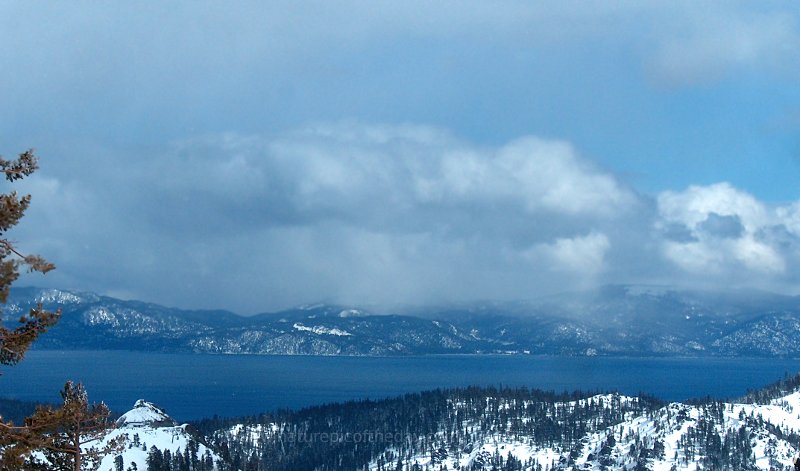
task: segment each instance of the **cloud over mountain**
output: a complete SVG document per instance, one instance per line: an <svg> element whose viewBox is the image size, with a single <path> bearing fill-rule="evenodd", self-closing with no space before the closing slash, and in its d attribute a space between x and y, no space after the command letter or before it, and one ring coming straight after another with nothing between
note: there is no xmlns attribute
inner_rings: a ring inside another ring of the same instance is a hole
<svg viewBox="0 0 800 471"><path fill-rule="evenodd" d="M418 125L375 126L350 122L306 127L278 136L224 134L185 140L124 166L114 162L93 161L94 171L110 176L97 186L81 174L59 179L43 172L28 183L35 203L20 239L34 241L31 248L61 262L52 282L70 284L89 271L105 281L109 292L126 294L124 290L156 292L161 299L191 299L196 306L237 304L248 310L282 307L315 298L355 303L423 303L475 298L526 298L568 286L627 281L729 283L759 277L759 286L778 287L793 280L800 228L797 205L770 206L727 183L691 187L683 191L647 195L636 192L614 174L586 158L567 142L528 136L497 146L474 145L438 128ZM56 228L59 237L35 236L38 227Z"/></svg>
<svg viewBox="0 0 800 471"><path fill-rule="evenodd" d="M186 307L224 307L246 313L318 300L388 304L490 298L517 298L605 282L646 282L758 287L796 292L800 217L796 179L800 166L797 158L800 13L783 3L638 1L587 4L580 1L477 3L405 1L386 5L352 0L326 5L303 2L242 2L235 6L181 1L140 5L3 3L0 7L0 66L10 72L0 77L4 109L0 122L4 157L34 146L42 159L42 171L19 187L35 196L30 213L12 236L27 251L53 258L59 269L46 277L25 278L27 283L88 290Z"/></svg>

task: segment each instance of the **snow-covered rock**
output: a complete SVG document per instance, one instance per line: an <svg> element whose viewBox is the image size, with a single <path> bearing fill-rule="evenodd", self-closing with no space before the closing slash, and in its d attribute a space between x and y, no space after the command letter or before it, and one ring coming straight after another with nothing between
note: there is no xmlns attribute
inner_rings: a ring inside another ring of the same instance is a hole
<svg viewBox="0 0 800 471"><path fill-rule="evenodd" d="M160 408L153 403L140 399L134 404L134 408L121 416L116 422L117 427L135 428L144 427L158 428L159 427L173 427L179 425Z"/></svg>

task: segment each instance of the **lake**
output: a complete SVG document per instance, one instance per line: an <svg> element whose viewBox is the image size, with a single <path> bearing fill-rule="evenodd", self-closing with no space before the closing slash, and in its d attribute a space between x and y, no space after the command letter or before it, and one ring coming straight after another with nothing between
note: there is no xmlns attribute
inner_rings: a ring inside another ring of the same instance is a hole
<svg viewBox="0 0 800 471"><path fill-rule="evenodd" d="M708 395L721 398L742 396L747 390L763 386L800 370L800 361L789 359L717 358L564 357L520 355L464 355L389 357L332 357L174 354L114 351L31 351L20 365L2 368L0 396L17 399L56 402L60 400L58 393L67 379L83 382L92 401L104 401L116 412L125 412L140 398L155 402L180 422L214 415L231 416L254 414L284 407L293 408L361 398L380 398L429 389L469 385L524 386L549 390L617 390L626 394L648 393L666 400L681 400Z"/></svg>

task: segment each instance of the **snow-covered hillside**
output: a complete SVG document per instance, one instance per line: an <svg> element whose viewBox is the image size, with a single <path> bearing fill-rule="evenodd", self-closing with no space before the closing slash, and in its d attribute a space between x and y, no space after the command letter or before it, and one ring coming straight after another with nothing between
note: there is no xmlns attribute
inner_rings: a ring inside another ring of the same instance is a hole
<svg viewBox="0 0 800 471"><path fill-rule="evenodd" d="M88 443L87 447L101 445L122 436L127 440L124 451L104 457L100 470L169 470L218 471L254 469L289 471L304 469L319 471L349 470L370 471L509 470L513 471L596 470L776 470L791 471L800 453L800 374L748 394L744 399L728 402L713 400L666 403L650 396L634 397L617 394L558 393L524 388L472 387L430 391L375 401L367 400L317 406L297 411L285 410L239 419L212 418L191 425L180 425L154 404L141 400L117 420L115 429L99 443Z"/></svg>
<svg viewBox="0 0 800 471"><path fill-rule="evenodd" d="M207 446L202 438L187 425L179 425L161 409L150 402L140 400L135 403L134 408L121 416L116 423L116 428L107 435L100 444L91 442L85 447L96 446L100 448L111 440L121 436L125 438L125 449L122 453L106 455L98 469L102 471L114 471L121 457L123 469L135 469L142 471L148 470L148 455L151 461L168 460L175 465L167 469L183 469L176 464L181 460L192 464L186 469L211 471L218 469L219 456Z"/></svg>
<svg viewBox="0 0 800 471"><path fill-rule="evenodd" d="M628 412L620 423L593 431L581 438L577 446L565 446L562 442L544 447L531 438L514 433L491 433L455 451L433 446L425 452L398 458L408 469L489 469L501 462L510 469L534 470L543 469L563 469L567 470L600 469L629 470L633 469L664 470L735 469L794 470L794 462L800 455L800 392L796 391L765 404L723 403L713 402L701 405L671 403L659 409L641 414ZM602 395L581 402L612 404L637 400L631 397ZM386 460L380 457L369 463L369 470L388 470ZM477 421L465 427L477 430L484 425ZM571 402L559 407L581 407L580 403ZM444 440L444 431L438 435Z"/></svg>

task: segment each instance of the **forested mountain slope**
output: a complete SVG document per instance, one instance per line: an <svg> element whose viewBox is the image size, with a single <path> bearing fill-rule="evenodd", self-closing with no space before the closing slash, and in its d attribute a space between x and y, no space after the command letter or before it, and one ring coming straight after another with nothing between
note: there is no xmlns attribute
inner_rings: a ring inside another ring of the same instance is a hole
<svg viewBox="0 0 800 471"><path fill-rule="evenodd" d="M36 342L35 348L68 349L111 349L232 354L303 355L410 355L451 353L515 353L577 355L800 356L800 302L798 298L762 293L719 293L633 286L608 286L595 291L570 293L523 302L492 302L447 306L420 307L379 315L351 307L320 304L247 317L224 311L185 311L137 301L126 301L94 294L30 288L14 290L8 304L3 307L3 322L12 323L21 313L40 302L48 309L62 308L62 319Z"/></svg>
<svg viewBox="0 0 800 471"><path fill-rule="evenodd" d="M793 469L793 462L800 454L800 376L789 378L740 400L723 402L713 400L666 404L650 397L628 397L617 394L555 393L523 389L472 388L427 392L379 401L362 401L314 407L295 412L286 411L239 419L210 419L197 424L232 469L297 470L374 470L507 469L511 470L576 469Z"/></svg>

